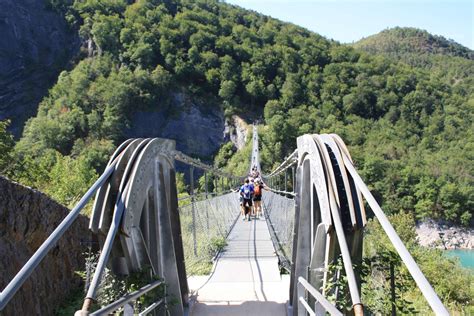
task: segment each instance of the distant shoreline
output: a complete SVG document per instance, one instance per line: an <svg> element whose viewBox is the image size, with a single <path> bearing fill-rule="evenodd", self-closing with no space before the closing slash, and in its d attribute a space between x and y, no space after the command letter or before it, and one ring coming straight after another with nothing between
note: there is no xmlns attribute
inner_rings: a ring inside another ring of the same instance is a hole
<svg viewBox="0 0 474 316"><path fill-rule="evenodd" d="M448 223L440 221L430 220L425 220L425 221L418 223L416 227L417 240L420 245L425 247L443 249L449 250L454 249L463 249L474 250L474 228L449 225Z"/></svg>

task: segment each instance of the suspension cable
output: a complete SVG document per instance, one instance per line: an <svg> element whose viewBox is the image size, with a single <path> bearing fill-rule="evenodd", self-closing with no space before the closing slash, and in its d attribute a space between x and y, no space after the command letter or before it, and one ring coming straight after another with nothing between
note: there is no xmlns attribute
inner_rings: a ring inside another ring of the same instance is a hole
<svg viewBox="0 0 474 316"><path fill-rule="evenodd" d="M230 173L225 172L220 169L206 164L197 159L190 157L183 153L179 151L175 150L172 150L168 152L167 153L176 160L184 163L188 165L193 166L202 170L207 171L220 176L228 178L237 179L241 179L242 177L237 176Z"/></svg>
<svg viewBox="0 0 474 316"><path fill-rule="evenodd" d="M280 174L292 166L297 163L298 155L298 151L294 150L283 162L268 175L264 175L264 177L268 178L276 176Z"/></svg>

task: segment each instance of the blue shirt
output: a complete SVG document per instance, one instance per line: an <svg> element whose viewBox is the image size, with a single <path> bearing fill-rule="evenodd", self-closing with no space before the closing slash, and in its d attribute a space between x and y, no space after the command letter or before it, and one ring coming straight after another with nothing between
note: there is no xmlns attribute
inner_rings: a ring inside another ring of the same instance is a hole
<svg viewBox="0 0 474 316"><path fill-rule="evenodd" d="M245 184L240 188L240 192L244 199L251 199L252 196L254 191L254 186L251 184Z"/></svg>

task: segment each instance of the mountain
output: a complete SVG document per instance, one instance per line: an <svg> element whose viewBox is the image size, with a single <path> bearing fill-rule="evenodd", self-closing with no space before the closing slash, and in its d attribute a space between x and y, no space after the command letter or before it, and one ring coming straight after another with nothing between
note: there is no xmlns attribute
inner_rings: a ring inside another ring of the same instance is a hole
<svg viewBox="0 0 474 316"><path fill-rule="evenodd" d="M423 54L440 55L464 58L474 60L474 51L452 40L448 40L442 36L437 35L433 35L424 30L407 27L397 27L384 30L377 34L364 38L353 44L354 47L368 52L374 54L384 54L398 56L405 54Z"/></svg>
<svg viewBox="0 0 474 316"><path fill-rule="evenodd" d="M261 133L263 167L269 170L295 148L295 137L305 133L337 132L350 145L364 175L388 213L405 211L415 214L415 218L438 217L469 225L472 221L474 162L473 112L474 100L470 75L451 77L407 64L379 54L372 56L353 48L330 41L305 29L238 7L215 1L143 0L131 3L116 0L64 1L51 3L78 31L83 43L88 43L89 53L70 70L61 73L56 84L40 104L37 116L27 122L22 138L15 148L23 167L36 169L34 176L23 169L16 177L34 186L42 187L69 206L80 191L85 190L91 174L100 172L114 147L128 137L158 136L178 139L178 148L190 154L211 160L217 154L218 164L236 172L246 172L246 151L236 151L223 135L230 116L261 117L265 123ZM460 45L451 43L444 51L466 53ZM444 43L437 37L423 34L439 47ZM64 179L67 170L75 170L75 179ZM474 62L468 58L445 56L462 59L471 66ZM387 33L404 34L402 28ZM68 190L58 190L64 183L68 183ZM216 153L221 144L224 152Z"/></svg>
<svg viewBox="0 0 474 316"><path fill-rule="evenodd" d="M0 14L0 75L0 120L8 119L12 121L10 129L18 138L21 134L26 120L35 115L40 102L54 84L60 71L64 69L70 60L77 52L79 48L79 36L69 28L63 16L51 10L43 0L2 0Z"/></svg>
<svg viewBox="0 0 474 316"><path fill-rule="evenodd" d="M450 85L454 86L463 83L471 94L474 90L474 51L452 40L449 40L441 36L433 35L426 31L414 28L397 28L388 29L376 34L360 40L352 45L355 49L360 49L372 55L377 55L386 57L394 61L399 61L414 67L427 70L437 77L441 78Z"/></svg>
<svg viewBox="0 0 474 316"><path fill-rule="evenodd" d="M455 43L443 47L438 37L431 41L438 52L443 49L448 55L422 51L411 52L412 48L399 48L403 54L371 53L332 41L298 26L218 1L206 0L49 0L50 6L62 15L79 36L87 53L80 55L71 68L60 73L55 84L40 103L37 115L26 123L22 137L14 146L2 123L0 127L0 166L9 177L40 189L64 205L72 206L98 176L116 146L127 137L165 137L177 139L179 149L240 175L247 173L251 141L238 150L232 142L232 128L245 139L244 123L239 117L262 121L259 129L261 162L265 172L272 170L296 147L296 137L306 133L337 133L344 139L361 174L386 213L408 219L405 227L414 227L414 221L428 218L443 219L467 226L473 224L474 193L474 102L472 66L474 62L468 53ZM456 290L459 286L447 279L453 263L444 265L444 270L437 267L446 260L438 253L427 279L440 281L435 286L449 306L463 306L469 303L470 296ZM368 304L369 310L381 314L390 314L390 304L378 304L381 297L391 297L379 291ZM427 309L426 302L415 295L416 307L423 315Z"/></svg>

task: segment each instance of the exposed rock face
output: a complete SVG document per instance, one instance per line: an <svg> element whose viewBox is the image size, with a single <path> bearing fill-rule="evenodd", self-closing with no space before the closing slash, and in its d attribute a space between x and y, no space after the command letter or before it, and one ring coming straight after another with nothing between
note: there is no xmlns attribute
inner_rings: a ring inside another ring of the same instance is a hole
<svg viewBox="0 0 474 316"><path fill-rule="evenodd" d="M2 291L8 283L35 251L70 211L66 208L55 202L42 193L27 187L20 185L0 176L0 287ZM84 251L81 241L90 239L86 217L80 216L66 232L55 247L48 254L0 314L5 315L53 315L54 310L67 296L71 291L81 286L81 280L75 275L73 271L84 270L84 265L82 252Z"/></svg>
<svg viewBox="0 0 474 316"><path fill-rule="evenodd" d="M242 149L246 143L249 131L248 125L243 119L236 115L233 115L230 121L226 125L226 132L229 136L230 140L238 150Z"/></svg>
<svg viewBox="0 0 474 316"><path fill-rule="evenodd" d="M432 220L428 220L417 225L416 230L418 237L418 241L421 246L432 247L443 249L474 249L474 229L459 227L448 225L446 223L436 222Z"/></svg>
<svg viewBox="0 0 474 316"><path fill-rule="evenodd" d="M44 0L0 0L0 120L11 119L12 123L10 129L17 137L21 134L24 123L28 118L36 114L38 104L56 80L59 73L65 66L70 58L78 51L80 44L79 37L69 30L67 24L60 15L47 9Z"/></svg>
<svg viewBox="0 0 474 316"><path fill-rule="evenodd" d="M189 155L201 157L205 160L211 159L218 150L225 139L224 131L225 127L224 116L222 110L217 107L210 108L188 99L187 95L180 93L175 94L172 107L173 113L168 110L157 111L153 112L147 111L137 111L133 113L130 129L126 133L126 137L130 138L137 137L158 137L176 140L177 149Z"/></svg>

